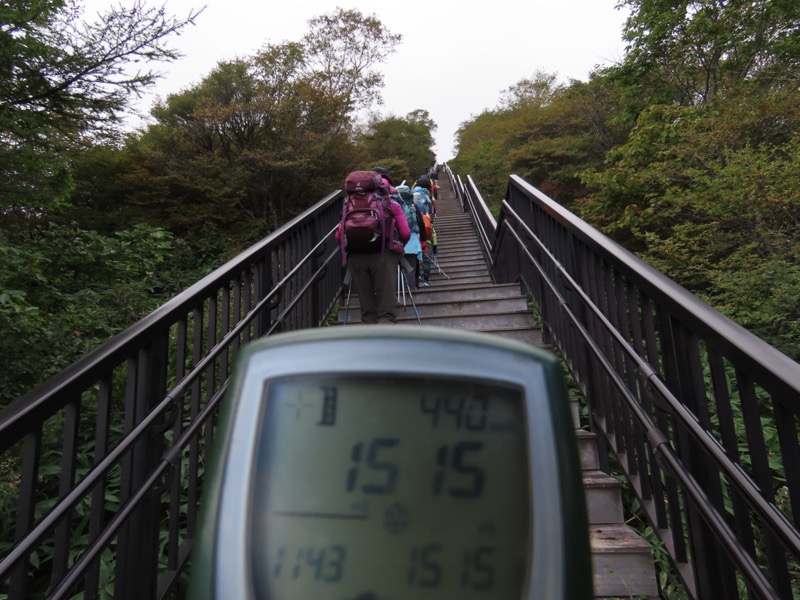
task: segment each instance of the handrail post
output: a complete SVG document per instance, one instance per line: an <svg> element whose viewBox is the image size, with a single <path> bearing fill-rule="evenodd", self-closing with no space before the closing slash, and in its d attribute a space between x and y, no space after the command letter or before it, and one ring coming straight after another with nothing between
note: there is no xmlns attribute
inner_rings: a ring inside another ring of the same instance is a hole
<svg viewBox="0 0 800 600"><path fill-rule="evenodd" d="M307 326L316 327L321 319L322 308L320 289L324 282L324 278L320 278L312 284L311 289L310 310L311 322ZM322 236L320 230L320 218L318 214L309 224L311 237L309 247L313 247L317 240L320 240ZM316 273L320 265L320 259L325 249L324 245L312 258L310 264L310 273Z"/></svg>
<svg viewBox="0 0 800 600"><path fill-rule="evenodd" d="M147 496L133 512L119 536L117 551L117 570L115 588L115 597L121 600L137 600L156 597L159 559L160 505L160 494L151 490ZM134 366L135 391L126 400L126 427L140 423L164 396L166 387L167 334L160 334L148 346L140 350ZM141 488L154 468L159 463L164 447L162 436L145 435L135 444L123 468L122 487L123 501Z"/></svg>

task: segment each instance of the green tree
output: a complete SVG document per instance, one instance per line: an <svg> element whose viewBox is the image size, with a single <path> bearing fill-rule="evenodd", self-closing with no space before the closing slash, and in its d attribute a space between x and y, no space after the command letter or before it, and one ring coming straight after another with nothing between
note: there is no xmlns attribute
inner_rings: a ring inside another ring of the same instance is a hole
<svg viewBox="0 0 800 600"><path fill-rule="evenodd" d="M746 327L797 359L800 336L796 299L800 289L800 207L800 162L800 97L796 92L779 90L765 95L755 91L746 96L726 98L701 107L655 105L642 112L628 142L609 153L610 165L604 170L586 172L585 179L594 192L576 207L580 214L632 251Z"/></svg>
<svg viewBox="0 0 800 600"><path fill-rule="evenodd" d="M661 90L655 98L652 94L644 96L662 102L673 99L684 105L695 105L713 101L718 95L737 89L741 81L758 82L767 87L796 85L800 72L800 3L783 0L623 0L621 4L632 9L624 30L624 38L630 43L620 74L632 93L647 87L652 91Z"/></svg>
<svg viewBox="0 0 800 600"><path fill-rule="evenodd" d="M355 144L352 124L357 110L380 98L381 76L374 64L392 52L400 36L390 35L375 17L365 17L360 12L339 10L310 20L310 32L299 42L270 43L252 57L219 63L199 84L158 104L152 112L158 123L148 128L133 149L152 176L170 190L160 211L173 232L196 231L202 227L224 233L229 239L245 240L248 244L315 202L340 182L360 156Z"/></svg>
<svg viewBox="0 0 800 600"><path fill-rule="evenodd" d="M372 104L381 102L380 90L383 86L383 74L374 67L394 52L403 35L393 33L374 15L366 16L354 9L346 10L337 7L333 12L313 18L309 22L309 30L301 42L306 54L305 66L309 84L322 90L326 97L341 99L341 116L352 116L359 108L369 108Z"/></svg>
<svg viewBox="0 0 800 600"><path fill-rule="evenodd" d="M435 163L435 154L432 149L433 143L433 132L437 129L426 110L418 110L410 113L404 118L394 116L382 117L376 116L371 120L361 138L368 157L367 162L386 167L397 182L404 179L412 182L417 176L428 171ZM389 163L394 167L389 169Z"/></svg>
<svg viewBox="0 0 800 600"><path fill-rule="evenodd" d="M566 206L587 193L580 176L588 168L600 168L604 163L607 152L626 139L628 128L616 120L621 105L611 85L603 73L592 73L589 82L572 81L567 85L554 85L554 78L549 81L542 76L543 86L525 101L518 101L509 116L514 122L508 150L510 171L518 174Z"/></svg>
<svg viewBox="0 0 800 600"><path fill-rule="evenodd" d="M531 78L524 78L502 91L498 105L500 110L514 110L532 106L540 108L550 104L562 90L564 86L559 84L555 73L547 73L538 69Z"/></svg>
<svg viewBox="0 0 800 600"><path fill-rule="evenodd" d="M4 357L4 367L0 373L0 406L4 406L37 384L65 368L90 350L148 313L199 277L197 267L186 269L186 246L161 229L143 224L108 236L70 226L51 225L41 222L36 226L26 223L0 231L0 331L0 352Z"/></svg>
<svg viewBox="0 0 800 600"><path fill-rule="evenodd" d="M504 193L508 176L511 172L508 160L507 143L512 131L506 113L496 110L485 111L460 125L456 133L456 156L449 164L456 173L472 176L482 193L485 200L492 206L498 209Z"/></svg>
<svg viewBox="0 0 800 600"><path fill-rule="evenodd" d="M625 140L628 129L616 120L621 105L612 85L602 72L592 74L589 82L571 81L569 85L559 84L555 75L537 71L532 78L524 79L503 91L497 109L483 113L472 121L462 125L458 132L458 153L454 162L461 172L468 172L478 180L480 188L498 200L504 193L508 173L516 173L565 205L586 194L579 173L588 168L600 168L609 149Z"/></svg>
<svg viewBox="0 0 800 600"><path fill-rule="evenodd" d="M120 113L132 98L155 81L157 74L151 70L142 70L134 63L175 60L179 55L166 44L168 38L193 21L197 12L181 20L167 15L164 9L149 8L138 0L130 7L115 6L94 22L82 19L82 6L78 0L13 0L0 5L0 192L3 207L48 207L64 199L71 183L69 153L81 140L82 136L108 133L118 121Z"/></svg>

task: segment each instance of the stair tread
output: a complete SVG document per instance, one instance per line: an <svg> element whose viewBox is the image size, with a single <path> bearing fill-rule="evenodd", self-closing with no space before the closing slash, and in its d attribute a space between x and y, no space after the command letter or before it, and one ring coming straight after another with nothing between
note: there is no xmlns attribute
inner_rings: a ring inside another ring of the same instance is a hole
<svg viewBox="0 0 800 600"><path fill-rule="evenodd" d="M601 525L591 525L589 533L590 547L593 552L617 553L646 550L649 554L649 544L635 530L624 524L603 524Z"/></svg>
<svg viewBox="0 0 800 600"><path fill-rule="evenodd" d="M584 471L582 474L584 485L595 487L621 487L621 482L617 479L600 470L591 470L589 471Z"/></svg>

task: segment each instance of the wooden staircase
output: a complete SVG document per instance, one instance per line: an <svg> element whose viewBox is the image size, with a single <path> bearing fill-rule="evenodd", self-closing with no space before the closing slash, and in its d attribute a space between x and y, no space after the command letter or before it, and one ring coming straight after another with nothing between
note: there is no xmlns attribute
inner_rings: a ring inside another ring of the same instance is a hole
<svg viewBox="0 0 800 600"><path fill-rule="evenodd" d="M460 209L448 181L442 179L435 223L438 241L438 251L430 275L431 286L409 291L401 285L398 291L398 324L449 327L483 332L515 339L543 348L541 329L536 325L526 297L522 295L519 284L494 284L487 264L482 253L471 217ZM653 561L648 545L624 521L620 481L600 471L595 434L581 429L576 399L572 407L589 517L595 598L659 598ZM357 297L353 296L341 303L339 322L359 323L360 311Z"/></svg>

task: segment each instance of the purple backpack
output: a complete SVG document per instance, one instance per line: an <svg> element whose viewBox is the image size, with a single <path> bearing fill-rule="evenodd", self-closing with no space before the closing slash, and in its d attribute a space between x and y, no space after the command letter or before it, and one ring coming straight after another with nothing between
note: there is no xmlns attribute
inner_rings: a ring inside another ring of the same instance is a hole
<svg viewBox="0 0 800 600"><path fill-rule="evenodd" d="M354 171L345 179L345 202L339 227L339 234L344 265L347 254L354 254L378 252L384 253L394 228L394 218L382 178L379 174L371 171Z"/></svg>

